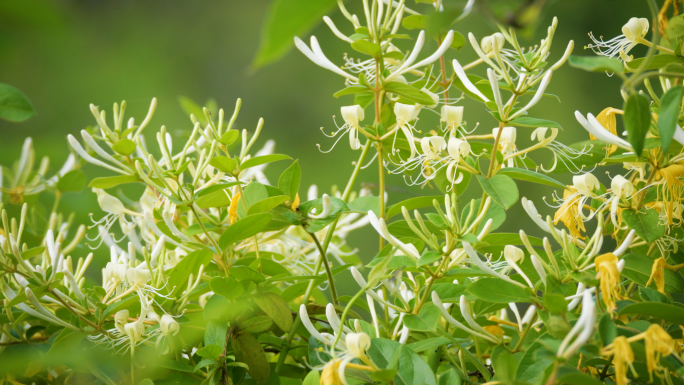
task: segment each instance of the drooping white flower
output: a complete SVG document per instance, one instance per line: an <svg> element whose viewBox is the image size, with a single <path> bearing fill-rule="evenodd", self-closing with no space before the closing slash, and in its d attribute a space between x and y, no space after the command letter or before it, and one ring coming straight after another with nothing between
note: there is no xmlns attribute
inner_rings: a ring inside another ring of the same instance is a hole
<svg viewBox="0 0 684 385"><path fill-rule="evenodd" d="M597 178L593 174L589 173L584 173L586 174L573 176L573 187L581 194L586 197L592 197L596 195L592 192L600 188L600 184Z"/></svg>
<svg viewBox="0 0 684 385"><path fill-rule="evenodd" d="M505 43L505 38L503 34L498 32L488 36L484 37L481 41L481 46L484 53L487 54L494 51L500 51L503 47Z"/></svg>
<svg viewBox="0 0 684 385"><path fill-rule="evenodd" d="M637 45L647 35L649 28L649 21L645 18L640 18L632 17L622 28L622 34L605 42L602 38L596 39L592 33L589 34L594 44L588 46L597 54L602 56L613 57L617 55L624 61L628 62L632 60L634 56L628 55L629 51Z"/></svg>
<svg viewBox="0 0 684 385"><path fill-rule="evenodd" d="M410 123L417 118L418 112L415 105L409 105L397 102L394 107L394 112L396 116L396 122L397 126L404 134L410 148L410 155L408 161L414 158L417 151L415 145L413 132L416 128Z"/></svg>
<svg viewBox="0 0 684 385"><path fill-rule="evenodd" d="M498 135L499 137L498 147L499 148L494 150L498 150L506 159L506 157L515 153L516 149L516 128L511 126L507 126L502 129L500 136L499 136L499 132L499 127L495 127L492 131L492 135L496 138ZM508 159L508 167L514 167L514 159Z"/></svg>
<svg viewBox="0 0 684 385"><path fill-rule="evenodd" d="M309 217L313 219L318 219L327 217L330 213L332 209L332 202L330 196L326 194L323 194L322 201L322 209L320 213L316 214L316 208L312 209L310 213L309 212Z"/></svg>
<svg viewBox="0 0 684 385"><path fill-rule="evenodd" d="M176 320L172 316L168 314L164 314L161 318L159 323L162 334L167 337L176 335L180 331L180 326Z"/></svg>
<svg viewBox="0 0 684 385"><path fill-rule="evenodd" d="M504 249L504 258L509 266L515 270L519 274L520 274L530 287L534 289L534 285L517 263L520 262L521 264L524 259L524 252L520 248L510 245L506 245Z"/></svg>
<svg viewBox="0 0 684 385"><path fill-rule="evenodd" d="M578 111L576 111L575 116L579 123L591 134L598 139L605 142L619 147L631 152L634 151L631 145L623 139L613 134L601 125L591 113L587 114L587 119Z"/></svg>
<svg viewBox="0 0 684 385"><path fill-rule="evenodd" d="M558 350L557 357L570 358L576 351L590 339L593 334L596 318L596 308L590 291L584 291L582 295L582 311L580 316L573 327L563 340Z"/></svg>
<svg viewBox="0 0 684 385"><path fill-rule="evenodd" d="M380 235L385 239L393 246L399 249L406 255L410 257L415 260L420 259L420 254L416 248L413 244L406 244L401 241L390 234L383 218L378 218L372 210L368 210L368 215L371 224Z"/></svg>
<svg viewBox="0 0 684 385"><path fill-rule="evenodd" d="M464 70L458 61L454 58L453 63L454 71L461 82L463 83L467 90L479 97L482 101L487 102L491 101L470 81L470 80L467 76Z"/></svg>
<svg viewBox="0 0 684 385"><path fill-rule="evenodd" d="M455 135L456 131L462 122L463 118L464 106L456 106L444 105L441 109L441 117L440 121L446 123L445 129L450 129L451 135Z"/></svg>
<svg viewBox="0 0 684 385"><path fill-rule="evenodd" d="M458 172L457 167L462 160L470 154L471 150L470 144L466 141L452 137L449 140L447 148L449 156L446 160L447 164L447 169L446 174L448 181L452 184L459 184L463 179L463 173Z"/></svg>

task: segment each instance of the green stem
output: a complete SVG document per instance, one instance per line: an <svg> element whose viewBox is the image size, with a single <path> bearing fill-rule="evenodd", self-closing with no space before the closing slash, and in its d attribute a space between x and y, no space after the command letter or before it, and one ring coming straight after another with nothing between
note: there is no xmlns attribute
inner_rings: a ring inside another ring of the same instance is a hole
<svg viewBox="0 0 684 385"><path fill-rule="evenodd" d="M342 195L342 200L346 201L349 197L359 172L365 160L371 146L372 142L368 140L361 153L356 163L355 167ZM276 367L276 373L280 373L288 354L291 343L297 331L301 325L301 319L298 312L293 325L293 326L286 338L286 340L283 344ZM333 238L333 234L339 219L339 217L330 225L322 246L322 250L327 250L329 244ZM308 285L301 304L306 305L312 293L315 286L315 280L311 280ZM319 257L314 268L313 275L319 274L323 259Z"/></svg>
<svg viewBox="0 0 684 385"><path fill-rule="evenodd" d="M383 160L383 152L382 143L378 142L377 143L378 160L379 172L379 188L380 214L380 218L385 218L385 180ZM384 239L380 234L379 239L379 248L381 251L384 246Z"/></svg>
<svg viewBox="0 0 684 385"><path fill-rule="evenodd" d="M334 282L334 277L331 269L330 264L327 259L327 250L324 250L320 242L317 238L315 234L309 233L315 243L320 255L319 260L321 260L323 265L325 269L328 280L332 301L334 305L338 305L338 299L336 288Z"/></svg>
<svg viewBox="0 0 684 385"><path fill-rule="evenodd" d="M512 351L512 353L514 353L518 352L521 348L528 334L532 328L533 325L536 320L538 314L534 314L536 315L531 319L529 323L520 336L519 340L516 344Z"/></svg>

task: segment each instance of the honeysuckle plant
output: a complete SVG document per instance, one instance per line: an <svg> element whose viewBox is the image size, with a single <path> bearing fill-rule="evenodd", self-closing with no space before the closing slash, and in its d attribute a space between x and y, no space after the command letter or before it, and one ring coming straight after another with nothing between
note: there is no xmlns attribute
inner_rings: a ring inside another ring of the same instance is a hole
<svg viewBox="0 0 684 385"><path fill-rule="evenodd" d="M112 114L91 104L94 125L67 137L69 157L56 174L48 174L49 159L36 164L31 139L27 139L15 164L2 170L0 249L0 376L6 383L207 384L571 384L684 383L682 277L684 142L682 19L677 2L649 3L651 19L636 16L625 23L621 36L606 41L592 37L595 56L572 56L574 42L552 45L559 20L554 17L541 42L525 49L511 27L486 36L464 35L450 29L473 10L474 0L455 12L437 1L429 15L421 15L402 1L361 0L359 16L338 2L345 26L323 17L334 36L349 44L353 53L337 59L313 37L293 43L312 63L338 75L342 125L336 122L326 153L344 138L359 157L338 187L300 186L302 170L297 160L276 152L273 140L256 147L266 125L261 119L250 129L237 129L240 99L232 112L183 102L190 110L187 136L174 136L163 126L153 133L154 98L144 119L125 118L126 103L114 104ZM620 81L624 106L597 106L595 111L575 112L577 123L564 129L580 132L588 140L570 145L558 141L559 123L534 116L555 73L565 63ZM101 209L82 225L61 212L60 197L87 187ZM393 204L385 182L387 173L402 175L404 182L436 191ZM347 236L360 228L378 234L379 250L370 262L362 260ZM535 202L519 195L519 180L556 189L550 200ZM486 122L469 123L462 98L474 99L488 115ZM377 178L360 184L359 170L377 162ZM276 180L265 168L272 162L289 163ZM530 220L513 219L508 210L520 203ZM650 48L643 59L628 55L637 43ZM36 197L41 192L55 197L46 211ZM420 118L434 111L440 122L429 128ZM458 49L472 49L479 59L466 63ZM518 232L499 231L506 219L518 225ZM88 181L81 168L98 169L98 177ZM341 289L339 273L349 272L352 282ZM401 29L425 29L412 38ZM575 174L561 183L562 171ZM423 48L433 38L437 49ZM466 200L472 190L482 198Z"/></svg>

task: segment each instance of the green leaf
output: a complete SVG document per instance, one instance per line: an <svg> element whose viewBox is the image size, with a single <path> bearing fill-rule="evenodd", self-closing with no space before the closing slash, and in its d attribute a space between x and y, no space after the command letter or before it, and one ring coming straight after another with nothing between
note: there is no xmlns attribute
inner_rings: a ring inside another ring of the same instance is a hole
<svg viewBox="0 0 684 385"><path fill-rule="evenodd" d="M505 209L507 209L517 202L519 195L516 183L508 175L496 175L488 179L481 175L477 175L477 178L486 194L491 197L494 202Z"/></svg>
<svg viewBox="0 0 684 385"><path fill-rule="evenodd" d="M271 219L271 214L266 213L249 215L237 221L226 229L219 239L219 247L224 250L229 246L238 241L255 235L260 232L263 228L267 226Z"/></svg>
<svg viewBox="0 0 684 385"><path fill-rule="evenodd" d="M200 196L195 202L199 208L222 207L229 206L231 202L231 197L226 187L217 191L207 194Z"/></svg>
<svg viewBox="0 0 684 385"><path fill-rule="evenodd" d="M603 385L604 383L585 373L576 370L572 370L571 372L560 375L557 380L557 383L561 384L574 385Z"/></svg>
<svg viewBox="0 0 684 385"><path fill-rule="evenodd" d="M631 315L636 314L664 320L671 323L684 326L684 307L682 307L670 304L655 302L642 302L638 303L634 303L626 306L619 311L619 315Z"/></svg>
<svg viewBox="0 0 684 385"><path fill-rule="evenodd" d="M253 68L258 68L277 61L287 53L292 46L294 36L305 36L314 26L318 24L323 16L329 13L336 4L336 0L277 0L272 2L262 31L259 49L252 65Z"/></svg>
<svg viewBox="0 0 684 385"><path fill-rule="evenodd" d="M650 63L645 69L646 70L660 69L670 64L679 64L684 63L684 59L680 58L680 57L668 54L662 54L653 56ZM626 63L625 64L625 70L628 72L633 72L644 62L645 58L638 58Z"/></svg>
<svg viewBox="0 0 684 385"><path fill-rule="evenodd" d="M260 343L252 334L246 333L234 335L231 339L232 347L237 360L248 365L249 369L246 371L259 383L266 383L270 375L270 366L266 356L265 352Z"/></svg>
<svg viewBox="0 0 684 385"><path fill-rule="evenodd" d="M629 209L622 211L622 219L629 227L635 231L637 235L649 243L651 243L655 241L665 234L666 228L661 222L657 211L650 208L645 208L640 211Z"/></svg>
<svg viewBox="0 0 684 385"><path fill-rule="evenodd" d="M658 129L662 145L662 151L666 152L676 129L680 108L684 94L684 87L680 86L674 86L667 91L662 98L658 120Z"/></svg>
<svg viewBox="0 0 684 385"><path fill-rule="evenodd" d="M211 321L207 322L205 329L204 336L204 344L205 346L213 344L220 346L224 346L226 340L228 328L227 325L227 321L223 320L224 321Z"/></svg>
<svg viewBox="0 0 684 385"><path fill-rule="evenodd" d="M371 56L376 56L381 52L380 48L377 44L367 40L360 39L353 42L351 45L352 48L357 51Z"/></svg>
<svg viewBox="0 0 684 385"><path fill-rule="evenodd" d="M290 197L291 202L294 202L296 196L298 192L299 187L301 178L301 169L298 163L298 160L295 160L280 176L278 182L278 189Z"/></svg>
<svg viewBox="0 0 684 385"><path fill-rule="evenodd" d="M35 115L35 111L33 105L23 93L14 87L6 84L0 83L0 118L12 122L21 122L26 120Z"/></svg>
<svg viewBox="0 0 684 385"><path fill-rule="evenodd" d="M346 203L342 200L338 198L330 197L332 207L328 216L323 218L312 219L310 218L306 220L305 228L308 232L313 233L321 230L330 223L336 219L338 215L348 210ZM299 206L300 212L307 216L315 208L317 213L321 213L323 209L322 197L317 199L311 200L303 203Z"/></svg>
<svg viewBox="0 0 684 385"><path fill-rule="evenodd" d="M408 199L404 201L398 203L390 207L387 211L386 218L390 218L395 215L402 213L401 207L405 206L408 211L411 212L416 209L427 207L432 207L435 199L439 202L443 202L444 198L443 194L438 196L422 196Z"/></svg>
<svg viewBox="0 0 684 385"><path fill-rule="evenodd" d="M194 367L184 363L177 361L169 359L163 358L158 358L154 361L154 365L157 367L168 369L180 372L190 373L194 373Z"/></svg>
<svg viewBox="0 0 684 385"><path fill-rule="evenodd" d="M180 262L169 272L166 282L166 286L170 293L172 294L181 289L187 288L187 282L190 274L197 275L200 266L209 264L212 259L212 252L207 250L199 250L193 252L182 258Z"/></svg>
<svg viewBox="0 0 684 385"><path fill-rule="evenodd" d="M523 243L519 233L494 233L486 235L482 240L482 243L486 243L490 246L522 245ZM532 236L527 236L529 241L532 246L543 246L542 239Z"/></svg>
<svg viewBox="0 0 684 385"><path fill-rule="evenodd" d="M462 384L462 380L460 376L453 367L447 371L440 374L439 379L439 385L460 385Z"/></svg>
<svg viewBox="0 0 684 385"><path fill-rule="evenodd" d="M233 143L239 138L240 132L237 130L229 130L222 134L222 135L220 139L220 143L226 146L227 146Z"/></svg>
<svg viewBox="0 0 684 385"><path fill-rule="evenodd" d="M406 345L406 347L412 350L417 353L437 348L447 344L451 341L443 337L434 337L425 339Z"/></svg>
<svg viewBox="0 0 684 385"><path fill-rule="evenodd" d="M272 209L284 203L290 199L290 197L286 195L279 195L266 198L253 204L248 208L247 213L249 215L251 215L270 211Z"/></svg>
<svg viewBox="0 0 684 385"><path fill-rule="evenodd" d="M63 193L70 192L78 192L84 189L87 183L86 178L84 174L81 170L71 170L59 178L57 185L58 190Z"/></svg>
<svg viewBox="0 0 684 385"><path fill-rule="evenodd" d="M651 120L650 105L649 101L644 95L635 93L629 96L624 106L623 120L628 134L628 140L634 149L637 156L641 156L644 146L644 141L650 125Z"/></svg>
<svg viewBox="0 0 684 385"><path fill-rule="evenodd" d="M302 385L319 385L320 381L320 372L316 370L311 370L304 379Z"/></svg>
<svg viewBox="0 0 684 385"><path fill-rule="evenodd" d="M420 90L410 85L398 82L388 82L384 84L384 89L388 92L401 96L410 100L413 102L424 105L432 105L436 102L427 94Z"/></svg>
<svg viewBox="0 0 684 385"><path fill-rule="evenodd" d="M476 281L468 287L467 292L485 301L496 303L525 302L535 303L536 298L526 290L519 286L499 278L483 278Z"/></svg>
<svg viewBox="0 0 684 385"><path fill-rule="evenodd" d="M240 326L240 333L261 333L267 331L272 327L273 323L272 319L267 316L257 316L241 323Z"/></svg>
<svg viewBox="0 0 684 385"><path fill-rule="evenodd" d="M556 293L544 293L544 305L547 310L552 314L559 315L565 313L567 309L568 302L562 294Z"/></svg>
<svg viewBox="0 0 684 385"><path fill-rule="evenodd" d="M564 184L546 175L525 169L513 167L506 167L497 172L497 175L506 175L512 178L545 185L565 189L566 187Z"/></svg>
<svg viewBox="0 0 684 385"><path fill-rule="evenodd" d="M642 286L646 286L647 281L648 282L654 261L653 259L645 255L636 253L631 253L624 256L625 266L621 274L628 279ZM665 292L670 293L681 293L684 289L678 275L673 271L665 269L664 273L665 281Z"/></svg>
<svg viewBox="0 0 684 385"><path fill-rule="evenodd" d="M196 354L203 358L210 359L217 361L223 350L220 346L214 344L210 344L205 346L197 351Z"/></svg>
<svg viewBox="0 0 684 385"><path fill-rule="evenodd" d="M234 300L238 298L244 291L244 287L236 280L233 278L216 276L218 277L213 277L209 283L209 285L212 291L230 300Z"/></svg>
<svg viewBox="0 0 684 385"><path fill-rule="evenodd" d="M410 329L416 331L435 331L441 315L439 308L430 302L422 307L417 315L411 314L404 317L404 325Z"/></svg>
<svg viewBox="0 0 684 385"><path fill-rule="evenodd" d="M623 65L621 61L617 59L600 56L579 56L571 55L568 60L568 63L573 67L592 72L602 72L623 73Z"/></svg>
<svg viewBox="0 0 684 385"><path fill-rule="evenodd" d="M487 382L492 378L491 374L487 368L467 349L464 348L451 334L447 333L440 329L440 333L445 337L451 341L455 348L459 348L459 351L463 351L470 360L485 379Z"/></svg>
<svg viewBox="0 0 684 385"><path fill-rule="evenodd" d="M363 92L368 92L368 88L365 86L349 86L339 91L332 95L336 98L339 98L340 96L351 95Z"/></svg>
<svg viewBox="0 0 684 385"><path fill-rule="evenodd" d="M397 373L394 379L394 385L436 385L435 376L430 367L422 357L407 347L402 345L395 341L386 339L372 338L371 346L367 352L373 362L381 369L396 369ZM399 354L398 361L392 362L396 352Z"/></svg>
<svg viewBox="0 0 684 385"><path fill-rule="evenodd" d="M442 253L433 251L429 251L421 256L418 262L417 261L417 266L429 265L441 259L442 257ZM468 234L471 235L473 234Z"/></svg>
<svg viewBox="0 0 684 385"><path fill-rule="evenodd" d="M486 222L491 218L493 220L492 225L490 231L494 231L500 227L504 223L506 219L506 213L504 209L497 203L492 204L482 220L478 228L477 232L479 233L483 227ZM476 199L474 202L474 211L473 215L470 219L469 223L466 224L465 221L470 211L472 202L469 202L463 210L461 216L461 222L467 226L469 226L476 217L477 215L477 211L481 203L481 199Z"/></svg>
<svg viewBox="0 0 684 385"><path fill-rule="evenodd" d="M380 202L379 197L375 196L362 196L364 197L359 197L348 203L347 205L350 211L362 213L366 214L370 211L373 211L380 218Z"/></svg>
<svg viewBox="0 0 684 385"><path fill-rule="evenodd" d="M272 154L270 155L260 156L248 159L240 165L241 171L246 169L264 164L282 160L291 159L289 156L281 154Z"/></svg>
<svg viewBox="0 0 684 385"><path fill-rule="evenodd" d="M411 30L412 29L419 29L426 30L429 26L429 20L428 16L422 15L412 15L405 17L402 21L402 26L407 29Z"/></svg>
<svg viewBox="0 0 684 385"><path fill-rule="evenodd" d="M272 292L262 294L256 294L251 297L263 312L267 314L280 329L284 332L288 332L292 329L293 323L292 313L287 304L280 296Z"/></svg>
<svg viewBox="0 0 684 385"><path fill-rule="evenodd" d="M101 177L93 179L88 185L88 187L103 189L107 189L123 184L131 183L140 181L137 175L122 175L118 176L106 177Z"/></svg>
<svg viewBox="0 0 684 385"><path fill-rule="evenodd" d="M512 120L508 122L509 125L527 127L531 127L535 128L540 127L548 127L562 129L559 123L553 121L523 116L524 117L519 117Z"/></svg>
<svg viewBox="0 0 684 385"><path fill-rule="evenodd" d="M118 141L112 146L112 150L121 155L127 156L133 153L136 149L136 143L131 140L127 138L123 138Z"/></svg>
<svg viewBox="0 0 684 385"><path fill-rule="evenodd" d="M216 156L208 163L213 167L223 172L232 174L234 172L237 165L237 161L235 159L224 156Z"/></svg>

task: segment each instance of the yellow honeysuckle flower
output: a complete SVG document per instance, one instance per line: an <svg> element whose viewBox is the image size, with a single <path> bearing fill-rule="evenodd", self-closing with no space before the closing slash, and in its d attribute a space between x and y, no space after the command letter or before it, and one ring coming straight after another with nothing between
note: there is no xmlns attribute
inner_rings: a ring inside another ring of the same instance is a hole
<svg viewBox="0 0 684 385"><path fill-rule="evenodd" d="M612 344L605 347L600 351L603 356L614 356L612 361L615 368L615 381L617 385L626 385L630 382L627 376L627 369L631 366L634 361L634 354L627 338L623 336L618 336L613 340Z"/></svg>
<svg viewBox="0 0 684 385"><path fill-rule="evenodd" d="M234 195L230 205L229 208L229 218L230 224L234 224L237 219L237 215L238 203L240 199L241 196L239 192Z"/></svg>
<svg viewBox="0 0 684 385"><path fill-rule="evenodd" d="M682 192L684 189L684 184L677 178L684 176L684 165L674 164L659 170L661 178L665 180L666 184L662 189L662 194L663 200L666 204L666 208L665 212L668 220L668 224L672 224L673 214L681 201Z"/></svg>
<svg viewBox="0 0 684 385"><path fill-rule="evenodd" d="M319 385L343 385L342 381L338 373L338 369L341 362L339 359L335 359L328 362L321 373Z"/></svg>
<svg viewBox="0 0 684 385"><path fill-rule="evenodd" d="M646 350L647 360L647 368L651 377L651 381L653 380L652 375L653 371L660 368L659 362L661 357L670 355L674 350L674 340L663 328L656 324L652 324L643 335Z"/></svg>
<svg viewBox="0 0 684 385"><path fill-rule="evenodd" d="M577 191L572 187L568 187L564 192L563 196L564 200L563 204L559 207L554 216L554 224L558 224L560 220L568 229L572 237L583 239L582 232L586 231L584 224L579 215L579 206L582 196L576 193Z"/></svg>
<svg viewBox="0 0 684 385"><path fill-rule="evenodd" d="M664 274L664 270L667 265L666 260L662 257L655 260L651 270L651 274L647 283L646 286L648 286L653 282L655 282L657 289L660 293L665 294L664 288L665 284Z"/></svg>
<svg viewBox="0 0 684 385"><path fill-rule="evenodd" d="M605 128L612 134L617 136L616 114L621 114L624 112L622 111L611 107L607 107L596 116L596 120ZM617 145L608 143L608 146L605 148L607 157L616 151L618 147ZM589 135L591 140L598 140L595 136L590 133Z"/></svg>
<svg viewBox="0 0 684 385"><path fill-rule="evenodd" d="M620 291L620 271L618 267L618 258L612 253L607 253L595 258L595 265L598 273L596 277L600 279L600 288L603 300L610 313L616 308L615 301L620 298L619 289Z"/></svg>

